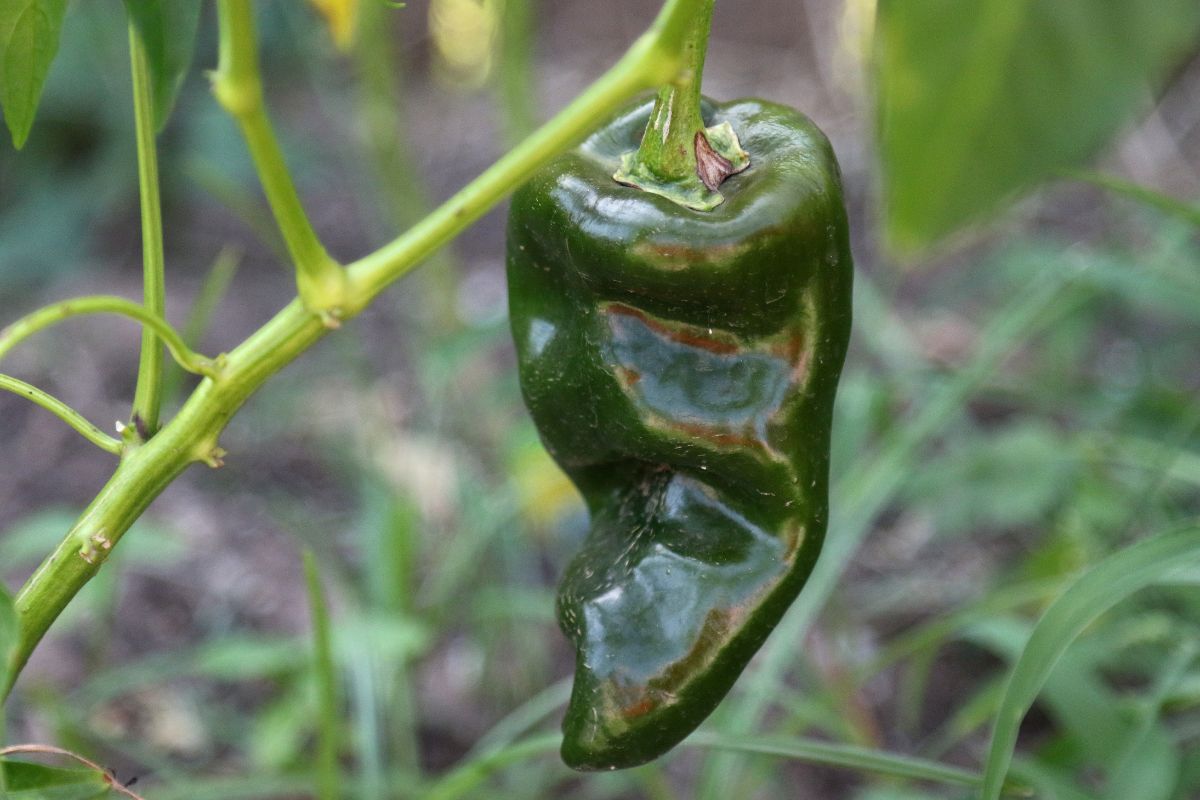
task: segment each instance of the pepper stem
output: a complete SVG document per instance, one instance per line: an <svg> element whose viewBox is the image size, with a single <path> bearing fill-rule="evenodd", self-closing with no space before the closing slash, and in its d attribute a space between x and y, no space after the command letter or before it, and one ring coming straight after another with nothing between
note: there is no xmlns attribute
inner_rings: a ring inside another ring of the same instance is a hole
<svg viewBox="0 0 1200 800"><path fill-rule="evenodd" d="M660 89L639 148L623 155L620 167L612 177L618 182L666 197L679 204L695 210L707 211L719 205L725 199L717 189L728 176L744 170L749 166L749 156L741 147L737 136L728 122L709 128L705 127L701 109L701 82L710 34L714 0L702 0L686 35L684 47L684 65L675 80Z"/></svg>

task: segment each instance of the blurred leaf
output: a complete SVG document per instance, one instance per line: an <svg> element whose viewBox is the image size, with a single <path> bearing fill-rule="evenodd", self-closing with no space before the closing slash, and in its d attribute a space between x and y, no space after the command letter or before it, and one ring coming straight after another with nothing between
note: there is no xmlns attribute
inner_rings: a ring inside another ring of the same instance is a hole
<svg viewBox="0 0 1200 800"><path fill-rule="evenodd" d="M349 659L354 651L367 643L375 656L384 661L409 660L421 654L429 647L431 635L427 627L416 619L393 615L376 613L342 620L333 632L333 640L340 659Z"/></svg>
<svg viewBox="0 0 1200 800"><path fill-rule="evenodd" d="M1176 568L1184 564L1193 565L1200 557L1200 529L1193 526L1180 529L1142 541L1110 556L1082 576L1053 603L1039 621L1012 670L994 728L985 768L983 800L998 800L1011 762L1021 722L1059 660L1084 628L1104 612L1128 596L1149 585L1176 576Z"/></svg>
<svg viewBox="0 0 1200 800"><path fill-rule="evenodd" d="M325 19L335 45L344 52L348 52L353 45L356 33L359 8L359 0L310 0L310 2ZM374 2L379 0L368 0Z"/></svg>
<svg viewBox="0 0 1200 800"><path fill-rule="evenodd" d="M1110 770L1106 794L1107 800L1121 800L1126 797L1137 796L1146 800L1171 800L1182 777L1182 757L1173 739L1158 723L1168 696L1183 680L1188 666L1194 661L1198 649L1197 640L1193 637L1183 639L1164 661L1148 698L1140 704L1141 718L1135 732L1127 740L1127 745Z"/></svg>
<svg viewBox="0 0 1200 800"><path fill-rule="evenodd" d="M126 9L137 30L145 49L150 72L155 124L156 130L161 130L168 121L180 88L192 61L201 6L200 0L125 0Z"/></svg>
<svg viewBox="0 0 1200 800"><path fill-rule="evenodd" d="M356 527L359 532L364 587L370 604L376 610L386 612L406 612L412 609L422 520L420 509L407 492L398 487L391 486L368 473L360 477L360 519Z"/></svg>
<svg viewBox="0 0 1200 800"><path fill-rule="evenodd" d="M1033 796L1050 800L1096 800L1094 793L1081 791L1075 781L1075 776L1068 771L1026 758L1020 758L1015 761L1013 771L1019 773L1022 780L1031 783L1038 792Z"/></svg>
<svg viewBox="0 0 1200 800"><path fill-rule="evenodd" d="M855 795L856 800L930 800L930 796L927 792L909 788L888 786L866 787L859 794Z"/></svg>
<svg viewBox="0 0 1200 800"><path fill-rule="evenodd" d="M507 459L509 476L514 485L514 493L520 502L523 515L533 527L543 530L558 522L563 516L580 511L583 506L579 494L569 479L547 453L531 427L522 425L512 438Z"/></svg>
<svg viewBox="0 0 1200 800"><path fill-rule="evenodd" d="M295 765L310 737L314 713L311 680L288 681L287 687L260 709L254 716L244 744L245 752L255 773L262 774L281 772L287 767Z"/></svg>
<svg viewBox="0 0 1200 800"><path fill-rule="evenodd" d="M5 0L0 5L0 102L15 147L19 149L24 145L33 123L43 86L51 64L57 52L60 33L67 0Z"/></svg>
<svg viewBox="0 0 1200 800"><path fill-rule="evenodd" d="M913 475L909 490L909 502L920 502L937 519L939 530L949 533L975 533L981 528L1000 530L1041 522L1060 499L1077 469L1078 455L1056 430L1043 423L1029 422L1008 427L988 437L958 436L945 455L924 465Z"/></svg>
<svg viewBox="0 0 1200 800"><path fill-rule="evenodd" d="M7 787L3 796L4 800L91 800L110 796L110 788L107 776L95 770L82 768L57 768L29 762L5 760L2 764Z"/></svg>
<svg viewBox="0 0 1200 800"><path fill-rule="evenodd" d="M963 742L974 732L983 728L990 722L1000 701L1004 685L999 677L985 679L978 687L972 689L968 697L957 699L957 707L921 750L925 754L938 757Z"/></svg>
<svg viewBox="0 0 1200 800"><path fill-rule="evenodd" d="M307 644L304 640L296 638L275 638L260 636L231 636L203 645L192 653L186 665L190 669L182 670L180 674L192 674L218 680L243 680L290 674L305 667Z"/></svg>
<svg viewBox="0 0 1200 800"><path fill-rule="evenodd" d="M1158 0L1151 14L1144 5L1123 0L928 0L924 2L880 0L876 39L877 121L884 179L885 227L890 245L902 251L914 251L995 210L1013 194L1091 157L1195 46L1200 26L1200 5L1193 0Z"/></svg>
<svg viewBox="0 0 1200 800"><path fill-rule="evenodd" d="M1182 764L1180 752L1169 734L1159 725L1155 725L1134 741L1134 746L1111 772L1104 796L1107 800L1125 800L1134 796L1140 800L1170 800L1179 781Z"/></svg>

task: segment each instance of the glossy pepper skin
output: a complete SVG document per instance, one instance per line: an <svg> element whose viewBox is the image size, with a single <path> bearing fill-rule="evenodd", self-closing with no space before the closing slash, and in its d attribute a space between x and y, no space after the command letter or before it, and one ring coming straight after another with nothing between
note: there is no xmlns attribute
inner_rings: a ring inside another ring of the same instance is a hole
<svg viewBox="0 0 1200 800"><path fill-rule="evenodd" d="M693 211L657 195L620 185L610 178L622 153L637 147L651 108L648 102L631 109L537 174L512 199L508 238L509 303L523 395L547 450L581 491L590 512L591 532L560 583L557 612L560 626L578 649L574 688L564 722L563 761L578 769L611 769L642 765L674 747L712 712L802 588L817 558L825 532L831 410L850 331L852 267L839 169L828 141L812 122L792 109L752 99L719 106L705 103L705 124L732 123L752 165L720 186L726 201L710 212Z"/></svg>

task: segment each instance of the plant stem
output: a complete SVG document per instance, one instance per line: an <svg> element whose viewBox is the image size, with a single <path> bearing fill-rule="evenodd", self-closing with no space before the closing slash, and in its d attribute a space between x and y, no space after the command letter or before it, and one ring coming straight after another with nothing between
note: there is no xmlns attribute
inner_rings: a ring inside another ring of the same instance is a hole
<svg viewBox="0 0 1200 800"><path fill-rule="evenodd" d="M14 600L21 628L8 684L0 694L5 697L38 642L73 597L96 573L112 548L149 505L189 464L198 461L219 467L223 453L217 439L233 415L268 378L301 355L330 330L298 297L211 369L179 411L153 438L127 453L114 474L55 549L26 582ZM634 43L622 59L562 112L433 213L396 240L352 265L349 272L354 282L346 313L355 314L382 290L488 210L531 173L577 141L636 94L671 80L682 66L687 25L702 0L668 0L652 28ZM245 0L221 0L224 76L214 81L218 90L258 85L256 61L230 61L229 39L245 35L245 27L230 25L230 14L249 14ZM167 324L136 304L116 298L89 298L93 305L102 300L112 312L123 302L120 312L171 332L177 347L190 354Z"/></svg>
<svg viewBox="0 0 1200 800"><path fill-rule="evenodd" d="M685 58L688 68L680 72L677 78L660 89L644 135L634 160L655 177L668 181L684 180L696 177L697 161L695 147L695 136L703 135L704 127L700 106L702 78L711 26L714 0L705 0L692 21L685 42Z"/></svg>
<svg viewBox="0 0 1200 800"><path fill-rule="evenodd" d="M309 309L321 315L328 327L335 327L341 317L345 290L345 271L325 250L305 213L266 112L259 69L253 7L250 0L218 0L219 43L219 68L211 75L213 92L221 106L236 120L242 132L264 191L295 268L299 295Z"/></svg>
<svg viewBox="0 0 1200 800"><path fill-rule="evenodd" d="M43 307L17 320L0 331L0 359L4 358L16 345L38 332L74 316L103 313L124 316L139 322L165 345L171 355L182 368L194 374L215 376L220 368L221 356L211 359L192 351L177 332L161 317L151 312L141 305L121 297L97 295L66 300Z"/></svg>
<svg viewBox="0 0 1200 800"><path fill-rule="evenodd" d="M701 107L701 85L710 32L714 0L704 0L685 31L683 42L684 67L672 80L661 87L638 149L624 154L614 180L669 199L679 205L698 211L709 211L724 201L718 189L726 178L746 169L750 162L748 154L741 147L737 135L728 122L706 129Z"/></svg>
<svg viewBox="0 0 1200 800"><path fill-rule="evenodd" d="M151 81L145 48L138 30L132 19L128 22L139 179L143 258L144 305L149 312L165 319L165 279L162 220ZM146 329L143 333L137 380L131 415L134 430L149 437L157 431L162 398L163 370L162 344L152 330Z"/></svg>
<svg viewBox="0 0 1200 800"><path fill-rule="evenodd" d="M116 455L121 455L123 447L121 442L105 433L64 402L41 390L23 381L0 373L0 390L5 390L26 398L57 416L91 442L106 451Z"/></svg>

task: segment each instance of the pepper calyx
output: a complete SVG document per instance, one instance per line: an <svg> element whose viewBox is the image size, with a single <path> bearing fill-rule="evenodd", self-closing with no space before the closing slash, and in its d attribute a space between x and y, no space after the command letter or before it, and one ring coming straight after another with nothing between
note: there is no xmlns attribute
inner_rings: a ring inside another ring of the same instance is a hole
<svg viewBox="0 0 1200 800"><path fill-rule="evenodd" d="M728 177L746 170L750 165L750 156L741 146L739 138L729 122L725 122L696 132L693 143L696 166L695 172L682 178L667 178L657 173L638 157L640 151L634 150L622 154L619 168L611 175L616 182L665 197L682 206L698 211L709 211L724 202L724 196L717 190Z"/></svg>

